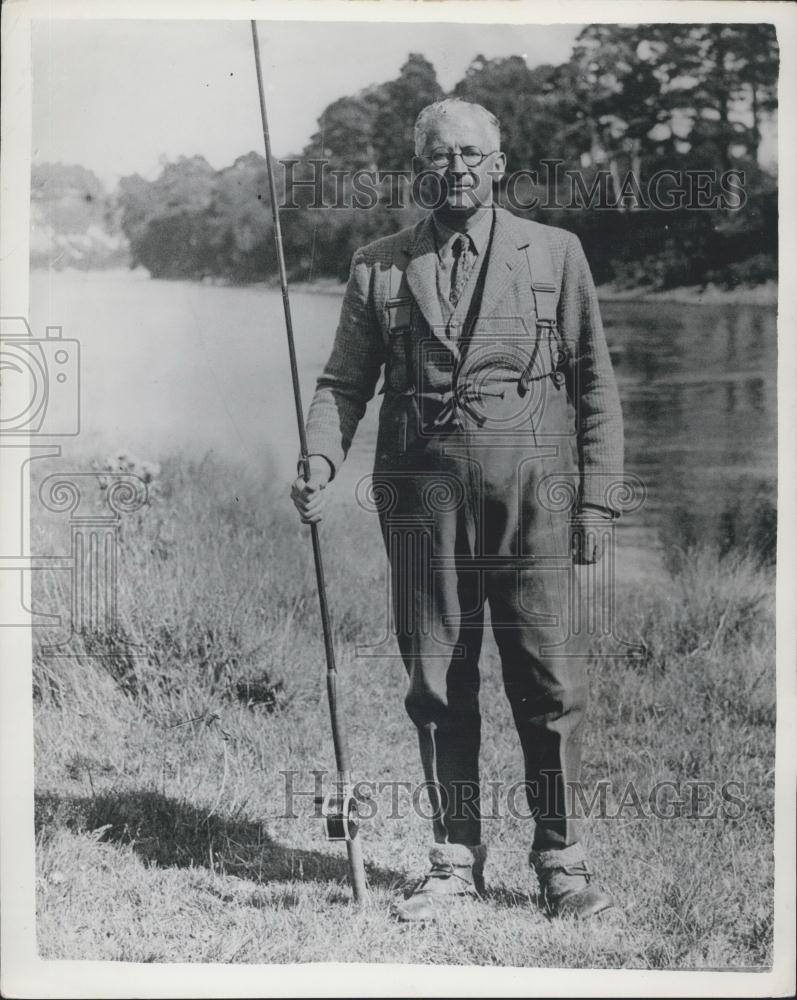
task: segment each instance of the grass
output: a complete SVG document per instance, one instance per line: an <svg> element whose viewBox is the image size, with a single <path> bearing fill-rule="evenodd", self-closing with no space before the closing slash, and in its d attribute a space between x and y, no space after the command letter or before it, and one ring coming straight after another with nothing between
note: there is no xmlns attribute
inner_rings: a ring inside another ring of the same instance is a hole
<svg viewBox="0 0 797 1000"><path fill-rule="evenodd" d="M350 908L343 846L326 842L308 796L297 802L295 819L285 818L283 770L298 770L297 788L312 791L311 769L332 769L332 759L312 566L306 534L289 509L284 489L213 460L196 463L170 459L155 477L148 506L122 519L117 630L79 637L71 660L45 656L52 629L37 629L34 638L38 944L42 958L178 962L304 962L333 960L496 965L675 969L767 967L772 961L774 742L774 574L748 557L700 550L675 554L663 579L618 592L619 634L643 645L646 654L634 661L597 655L590 666L592 698L584 751L587 790L609 780L609 817L589 824L589 849L603 880L622 903L623 915L584 927L543 917L525 859L530 840L529 822L509 815L484 822L490 853L487 900L464 905L436 927L400 927L388 915L390 899L424 869L429 826L409 811L390 819L388 800L362 830L372 898L363 910ZM357 779L421 781L415 736L403 709L404 671L398 659L357 659L353 648L382 632L384 560L373 521L341 500L331 512L323 532L338 656L350 721L350 739ZM501 684L497 652L490 641L483 655L483 779L511 783L521 778L521 755ZM647 806L648 791L663 780L691 789L699 782L740 782L740 809L696 819L687 802L680 816L659 819ZM34 509L32 551L68 551L67 518ZM67 615L70 599L68 573L34 574L38 609ZM624 793L630 782L640 792L639 804Z"/></svg>

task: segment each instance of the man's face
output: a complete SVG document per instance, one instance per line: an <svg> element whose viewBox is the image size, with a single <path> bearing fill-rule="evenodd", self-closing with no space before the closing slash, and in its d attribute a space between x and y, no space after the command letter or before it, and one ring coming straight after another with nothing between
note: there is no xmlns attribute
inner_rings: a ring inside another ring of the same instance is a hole
<svg viewBox="0 0 797 1000"><path fill-rule="evenodd" d="M427 132L425 146L415 168L434 173L438 180L437 187L442 186L440 210L453 217L467 218L483 207L492 204L493 184L505 171L505 155L498 150L496 138L479 114L463 108L439 117ZM478 154L486 154L480 163ZM470 161L465 162L463 155Z"/></svg>

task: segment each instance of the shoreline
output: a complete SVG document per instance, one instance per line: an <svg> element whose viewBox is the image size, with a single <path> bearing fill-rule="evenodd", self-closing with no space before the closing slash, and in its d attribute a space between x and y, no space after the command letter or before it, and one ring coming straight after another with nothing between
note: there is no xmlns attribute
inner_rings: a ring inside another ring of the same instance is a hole
<svg viewBox="0 0 797 1000"><path fill-rule="evenodd" d="M613 284L597 285L598 298L599 302L677 302L686 305L713 305L736 304L767 306L776 306L778 302L778 282L768 281L761 285L746 285L735 288L722 288L710 282L706 285L686 285L676 288L668 288L657 293L647 288L616 288ZM321 278L317 281L295 281L290 283L291 290L311 295L344 295L346 284L330 278ZM279 284L272 282L266 282L267 287L279 290Z"/></svg>
<svg viewBox="0 0 797 1000"><path fill-rule="evenodd" d="M657 291L644 287L627 289L615 287L611 282L597 286L598 299L602 302L669 302L693 305L708 305L739 304L772 307L778 304L778 282L769 281L762 284L739 286L733 289L725 289L710 283L703 285L683 286ZM306 294L330 295L342 297L345 291L346 284L335 279L323 277L310 281L290 281L289 290ZM83 269L67 267L55 269L56 273L80 275L100 275L110 277L127 275L137 280L152 280L145 269L109 268ZM279 292L279 283L274 277L263 281L240 285L216 279L205 278L194 281L201 285L217 285L221 287L265 287ZM30 270L49 273L50 269L36 266ZM181 282L193 279L174 279Z"/></svg>
<svg viewBox="0 0 797 1000"><path fill-rule="evenodd" d="M653 291L647 288L618 289L612 283L596 286L599 302L670 302L693 305L709 305L738 304L768 306L776 306L778 302L778 282L771 281L758 285L742 286L732 289L725 289L708 282L705 286L681 286L660 291ZM333 279L322 278L312 282L295 281L290 283L290 289L307 294L344 295L346 284ZM267 287L279 290L278 282L266 281Z"/></svg>
<svg viewBox="0 0 797 1000"><path fill-rule="evenodd" d="M672 302L684 304L705 305L737 304L771 306L776 306L778 302L778 282L770 281L758 285L742 286L732 289L725 289L710 283L705 285L683 286L660 291L652 291L646 288L618 289L611 283L596 287L599 301L604 302Z"/></svg>

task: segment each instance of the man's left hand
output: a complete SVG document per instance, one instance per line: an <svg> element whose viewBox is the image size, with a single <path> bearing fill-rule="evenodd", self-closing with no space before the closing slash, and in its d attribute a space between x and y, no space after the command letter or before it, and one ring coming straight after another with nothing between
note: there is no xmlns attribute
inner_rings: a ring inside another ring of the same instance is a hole
<svg viewBox="0 0 797 1000"><path fill-rule="evenodd" d="M603 554L603 542L598 537L602 535L603 521L611 522L615 515L608 509L595 506L585 505L573 514L571 521L571 549L573 561L576 565L590 565L599 561Z"/></svg>

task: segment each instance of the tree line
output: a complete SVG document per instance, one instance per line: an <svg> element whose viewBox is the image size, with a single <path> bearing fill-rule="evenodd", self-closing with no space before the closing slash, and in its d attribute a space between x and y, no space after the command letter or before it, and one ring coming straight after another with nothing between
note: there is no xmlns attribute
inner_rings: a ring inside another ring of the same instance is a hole
<svg viewBox="0 0 797 1000"><path fill-rule="evenodd" d="M774 27L766 24L664 24L660 25L594 25L583 28L567 63L529 68L521 56L492 59L477 56L449 94L485 105L500 118L509 174L536 170L541 163L556 164L554 187L536 205L512 203L505 183L498 196L512 211L575 231L585 244L597 282L661 288L712 281L727 286L777 277L777 184L773 166L761 167L762 152L777 109L778 47ZM280 200L297 205L282 212L286 259L292 279L345 278L354 249L415 220L422 211L410 202L397 209L385 190L366 211L350 197L354 172L408 171L411 165L414 120L422 107L445 96L432 65L424 56L410 53L397 78L329 103L304 149L289 158L287 199L284 162L276 167ZM265 159L252 151L218 172L198 155L167 163L152 183L136 175L121 179L115 198L119 223L130 244L132 265L143 265L154 277L256 281L276 271ZM662 173L687 178L700 172L735 176L744 203L696 204L693 193L664 210L639 203L632 186ZM574 175L585 192L605 189L613 194L608 204L571 208ZM319 199L335 207L310 208L320 191L295 183L318 178L319 160L325 163Z"/></svg>

